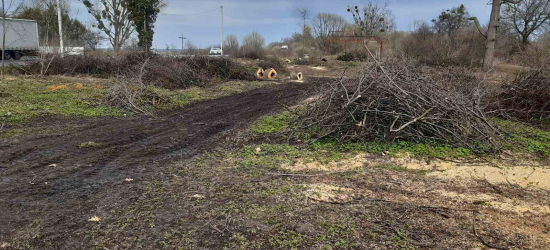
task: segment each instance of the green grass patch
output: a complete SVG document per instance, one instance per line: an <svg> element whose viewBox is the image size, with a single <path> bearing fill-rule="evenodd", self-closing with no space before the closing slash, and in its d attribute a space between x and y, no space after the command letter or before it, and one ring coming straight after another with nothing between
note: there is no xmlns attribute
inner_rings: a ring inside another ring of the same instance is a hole
<svg viewBox="0 0 550 250"><path fill-rule="evenodd" d="M277 249L284 249L295 250L299 249L306 244L306 236L298 233L294 231L282 231L277 234L270 237L269 241L272 247L274 247Z"/></svg>
<svg viewBox="0 0 550 250"><path fill-rule="evenodd" d="M328 223L322 222L324 223L320 223L321 227L325 229L325 233L317 238L317 243L323 245L322 249L352 249L356 244L352 243L355 239L354 232L355 231L353 228L338 224Z"/></svg>
<svg viewBox="0 0 550 250"><path fill-rule="evenodd" d="M181 90L171 90L150 86L145 90L152 94L159 97L162 101L157 104L153 107L148 107L151 109L168 109L187 105L194 102L205 100L209 100L244 92L263 87L268 85L271 83L258 81L248 82L233 81L202 88L198 87L193 87Z"/></svg>
<svg viewBox="0 0 550 250"><path fill-rule="evenodd" d="M516 152L534 154L543 157L550 157L550 131L527 125L522 123L505 120L495 120L495 124L501 129L508 134L508 140L505 144L506 149Z"/></svg>
<svg viewBox="0 0 550 250"><path fill-rule="evenodd" d="M323 163L327 163L324 161L337 161L347 157L346 154L371 153L385 153L391 156L398 157L404 155L419 159L439 158L440 159L470 159L481 156L482 152L475 152L469 149L462 147L455 147L434 142L428 141L419 143L415 142L401 141L393 143L380 142L358 143L344 143L328 138L317 140L312 140L312 136L315 132L315 128L311 128L295 133L296 137L306 142L312 142L309 148L311 152L317 152L317 158L322 159ZM295 118L291 112L286 111L281 113L260 118L250 126L250 132L254 134L275 134L283 132L291 126ZM297 112L302 112L298 108Z"/></svg>
<svg viewBox="0 0 550 250"><path fill-rule="evenodd" d="M435 158L446 159L469 159L476 156L474 152L466 148L446 146L431 142L419 143L403 141L394 143L372 142L367 144L359 143L342 143L329 139L323 139L313 143L312 148L316 150L332 151L350 153L356 154L361 152L374 153L378 154L383 153L389 154L390 156L397 157L404 155L408 155L414 158L421 159Z"/></svg>
<svg viewBox="0 0 550 250"><path fill-rule="evenodd" d="M86 117L121 116L131 113L123 109L107 104L105 98L112 84L111 80L89 79L62 77L9 77L4 81L0 83L0 123L15 123L25 121L31 118L43 115L79 116ZM256 81L250 82L231 81L202 88L194 87L183 90L171 90L150 86L145 89L143 95L137 99L137 103L144 106L146 110L154 111L184 106L194 102L218 98L263 87L273 83Z"/></svg>
<svg viewBox="0 0 550 250"><path fill-rule="evenodd" d="M106 90L103 82L96 83L82 82L77 78L68 78L54 77L50 78L42 77L31 78L25 77L9 78L0 84L0 92L6 93L0 99L0 122L13 123L24 121L36 116L45 115L80 116L90 117L107 116L120 116L124 114L124 110L103 104L104 95Z"/></svg>
<svg viewBox="0 0 550 250"><path fill-rule="evenodd" d="M280 133L287 129L292 121L292 117L290 112L286 111L276 115L269 116L265 116L261 118L251 125L250 130L253 133L259 134L263 134Z"/></svg>

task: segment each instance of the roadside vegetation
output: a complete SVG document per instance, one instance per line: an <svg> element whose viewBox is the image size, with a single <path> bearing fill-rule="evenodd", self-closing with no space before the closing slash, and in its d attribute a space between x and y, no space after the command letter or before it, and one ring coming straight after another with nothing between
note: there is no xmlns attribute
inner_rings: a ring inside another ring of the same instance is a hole
<svg viewBox="0 0 550 250"><path fill-rule="evenodd" d="M133 112L116 103L109 100L114 84L112 80L101 79L85 77L81 78L63 77L10 77L1 84L3 88L2 97L0 101L0 123L12 124L43 116L86 117L130 116ZM224 83L214 84L204 88L196 87L185 89L168 89L152 86L144 87L142 95L136 96L135 103L145 110L152 112L184 106L197 101L212 99L243 92L269 85L269 82L247 81L229 81Z"/></svg>

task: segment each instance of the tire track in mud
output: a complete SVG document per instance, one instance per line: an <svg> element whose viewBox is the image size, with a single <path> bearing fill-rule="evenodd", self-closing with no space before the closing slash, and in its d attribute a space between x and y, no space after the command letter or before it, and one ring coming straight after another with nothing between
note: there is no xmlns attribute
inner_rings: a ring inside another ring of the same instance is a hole
<svg viewBox="0 0 550 250"><path fill-rule="evenodd" d="M280 84L272 86L217 99L197 103L161 114L156 118L142 116L124 119L117 118L81 119L85 125L74 132L67 132L54 136L46 135L21 138L19 143L0 149L0 195L0 222L0 235L7 235L14 231L21 230L35 218L45 219L47 231L57 234L70 234L75 222L83 219L82 215L96 209L95 203L117 197L124 193L132 192L130 185L118 185L129 176L145 179L155 175L158 167L175 160L188 159L197 154L224 145L223 139L236 129L243 128L252 121L281 108L280 103L291 106L306 98L314 84ZM88 141L98 142L100 146L93 148L80 148L79 144ZM47 166L56 163L55 167ZM125 202L120 200L112 202Z"/></svg>

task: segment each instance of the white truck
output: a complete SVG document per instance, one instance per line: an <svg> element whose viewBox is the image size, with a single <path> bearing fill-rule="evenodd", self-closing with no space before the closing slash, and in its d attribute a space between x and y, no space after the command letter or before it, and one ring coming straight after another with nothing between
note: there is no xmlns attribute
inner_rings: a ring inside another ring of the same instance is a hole
<svg viewBox="0 0 550 250"><path fill-rule="evenodd" d="M33 20L17 19L7 18L4 20L0 18L0 52L2 49L2 38L5 30L6 34L5 38L5 60L11 60L9 59L19 60L23 56L37 55L39 50L39 38L37 21ZM5 26L2 24L5 21Z"/></svg>

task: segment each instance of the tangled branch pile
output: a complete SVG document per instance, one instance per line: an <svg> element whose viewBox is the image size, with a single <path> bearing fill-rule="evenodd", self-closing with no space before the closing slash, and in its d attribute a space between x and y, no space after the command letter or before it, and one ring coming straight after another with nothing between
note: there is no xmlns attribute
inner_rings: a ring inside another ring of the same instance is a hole
<svg viewBox="0 0 550 250"><path fill-rule="evenodd" d="M239 64L227 58L197 57L187 57L175 58L155 57L150 60L145 69L144 81L159 86L170 89L185 88L192 86L203 86L214 80L255 80L253 70Z"/></svg>
<svg viewBox="0 0 550 250"><path fill-rule="evenodd" d="M502 116L509 116L526 121L534 119L550 119L550 73L540 70L521 72L513 81L502 86L501 92L497 96L496 100L492 103L492 107L500 111Z"/></svg>
<svg viewBox="0 0 550 250"><path fill-rule="evenodd" d="M343 141L359 141L363 142L404 140L415 141L434 141L448 145L465 147L475 150L485 149L487 146L496 147L499 130L493 127L486 117L482 101L484 94L481 81L473 81L467 77L430 77L418 67L410 66L398 66L388 63L382 67L372 67L365 70L359 79L346 80L343 76L340 80L329 82L320 88L319 98L305 112L301 118L301 128L318 128L318 137L331 137Z"/></svg>
<svg viewBox="0 0 550 250"><path fill-rule="evenodd" d="M115 82L110 88L106 96L106 101L111 104L131 110L138 113L148 113L143 106L143 103L148 101L151 96L150 90L143 81L143 76L146 74L145 69L148 64L149 60L147 60L140 66L135 66L133 70L137 73L131 74L127 73L125 74L117 75ZM154 94L151 98L155 98Z"/></svg>
<svg viewBox="0 0 550 250"><path fill-rule="evenodd" d="M107 53L95 53L90 55L80 56L67 56L62 58L57 55L52 55L42 58L42 60L30 64L22 65L16 65L12 66L15 72L20 74L31 75L43 74L44 75L87 75L107 78L128 70L137 65L140 65L145 59L144 55L140 53L129 53L125 55L117 56L112 56Z"/></svg>
<svg viewBox="0 0 550 250"><path fill-rule="evenodd" d="M148 59L143 53L131 53L124 55L113 57L105 53L96 54L81 56L68 56L63 58L57 57L50 58L46 63L38 62L27 65L20 65L14 66L16 71L22 74L70 75L86 75L109 78L125 74L126 72L135 73L135 67L140 68L144 61L149 60L144 70L146 73L143 77L143 81L148 85L154 85L169 88L186 88L192 86L202 86L217 79L222 80L238 79L241 80L254 80L253 71L227 58L199 57L179 57L179 58L155 56Z"/></svg>

